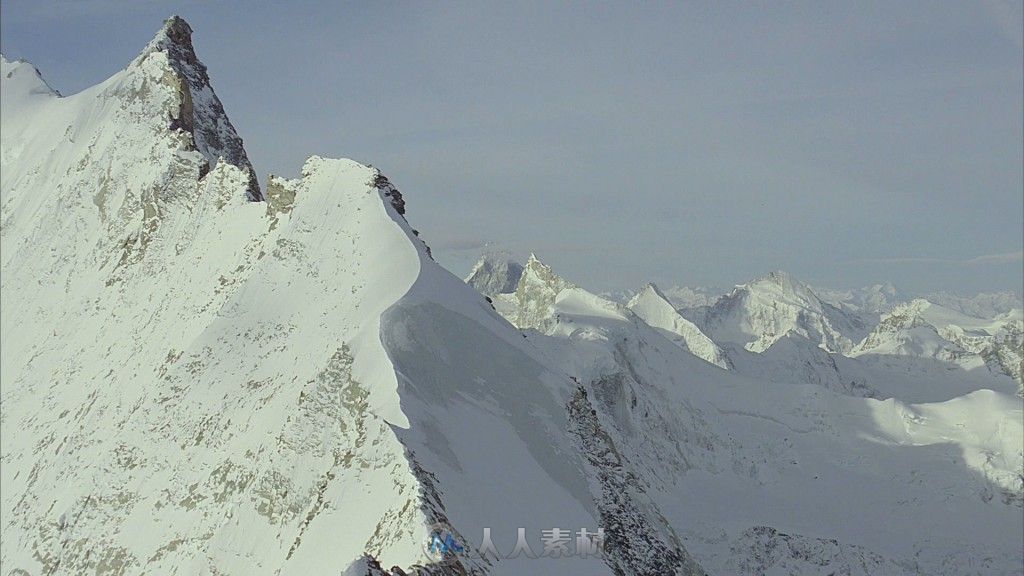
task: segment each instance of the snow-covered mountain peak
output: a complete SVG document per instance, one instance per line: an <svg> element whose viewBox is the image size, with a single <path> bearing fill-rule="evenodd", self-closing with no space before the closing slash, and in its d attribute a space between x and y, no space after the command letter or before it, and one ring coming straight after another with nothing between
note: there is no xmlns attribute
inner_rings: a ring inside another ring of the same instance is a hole
<svg viewBox="0 0 1024 576"><path fill-rule="evenodd" d="M54 286L53 293L33 295L26 284L24 297L63 300L64 291L87 295L95 281L114 285L135 274L150 275L174 266L196 237L197 230L229 206L260 197L256 179L240 141L211 87L205 67L196 59L188 39L190 31L183 21L171 20L148 47L123 70L95 86L63 98L48 89L31 65L5 62L0 80L3 97L3 128L0 139L0 220L4 244L3 265L35 278L47 278Z"/></svg>
<svg viewBox="0 0 1024 576"><path fill-rule="evenodd" d="M631 306L635 302L651 300L657 300L663 302L671 307L671 304L668 298L655 283L649 282L635 295L630 300L627 306Z"/></svg>
<svg viewBox="0 0 1024 576"><path fill-rule="evenodd" d="M194 148L204 156L212 169L221 157L227 162L249 173L247 195L250 200L263 200L255 173L244 149L243 142L228 118L220 101L212 89L207 68L197 57L191 40L192 30L186 21L178 16L171 16L124 73L129 74L136 73L151 74L154 68L164 70L160 80L173 86L178 92L177 110L170 110L170 129L183 131L191 137Z"/></svg>
<svg viewBox="0 0 1024 576"><path fill-rule="evenodd" d="M521 274L515 293L515 298L518 302L517 312L513 323L520 328L534 328L541 329L548 325L556 298L561 291L577 286L560 277L548 266L541 262L535 254L531 253Z"/></svg>
<svg viewBox="0 0 1024 576"><path fill-rule="evenodd" d="M481 256L464 281L481 293L487 296L493 296L499 294L506 294L515 292L524 271L524 265L511 259L509 255L504 253L488 253Z"/></svg>
<svg viewBox="0 0 1024 576"><path fill-rule="evenodd" d="M931 302L922 298L915 298L908 302L895 306L892 312L886 314L886 317L904 316L909 317L918 317L934 305Z"/></svg>
<svg viewBox="0 0 1024 576"><path fill-rule="evenodd" d="M869 322L877 322L881 314L890 311L896 304L907 301L907 297L891 283L886 282L852 290L839 290L815 287L811 289L824 301L836 307L859 315Z"/></svg>
<svg viewBox="0 0 1024 576"><path fill-rule="evenodd" d="M857 331L841 310L789 274L774 273L738 288L707 314L726 337L728 357L652 283L623 305L578 288L532 254L525 265L491 263L473 270L481 285L501 287L491 303L435 262L405 216L405 198L378 169L350 160L309 157L297 178L270 177L262 203L244 151L194 53L189 25L175 16L125 70L78 94L59 98L29 64L2 61L3 129L0 133L0 297L0 401L4 430L0 452L0 563L17 573L252 573L446 576L712 574L957 574L980 566L988 573L1016 573L1021 563L1020 403L988 372L875 352L855 359L830 352L840 337ZM903 311L914 334L952 341L971 365L1019 362L1024 326L1019 308L993 320L971 319L930 303L911 302ZM604 530L605 551L558 558L530 558L548 547L553 528ZM423 548L438 526L466 546L466 553L439 558ZM489 558L472 550L483 536L504 553ZM510 556L519 526L533 549Z"/></svg>
<svg viewBox="0 0 1024 576"><path fill-rule="evenodd" d="M822 301L809 286L786 272L776 271L749 283L737 286L731 293L723 297L705 311L703 322L705 331L717 342L730 342L739 344L753 352L763 352L783 336L793 334L809 339L825 350L834 351L847 351L852 345L851 337L860 338L863 327L859 321L833 306Z"/></svg>
<svg viewBox="0 0 1024 576"><path fill-rule="evenodd" d="M530 293L544 292L550 294L556 294L564 289L577 287L576 285L566 280L553 271L551 267L543 263L535 254L531 253L521 275L517 289L517 293L523 292Z"/></svg>
<svg viewBox="0 0 1024 576"><path fill-rule="evenodd" d="M990 318L978 318L940 305L924 298L916 298L910 301L897 305L889 312L881 316L881 324L909 328L922 325L926 323L933 326L937 329L944 329L951 326L956 326L973 333L992 333L1005 323L1021 319L1021 309L1011 309L1004 313L996 315Z"/></svg>
<svg viewBox="0 0 1024 576"><path fill-rule="evenodd" d="M821 300L808 285L786 271L777 270L769 273L741 287L745 287L751 291L771 292L792 301L799 301L810 308L819 309L821 305Z"/></svg>
<svg viewBox="0 0 1024 576"><path fill-rule="evenodd" d="M0 74L4 79L3 97L5 109L9 101L15 101L34 96L59 96L59 93L48 85L37 68L29 62L24 60L8 60L4 55L0 54Z"/></svg>
<svg viewBox="0 0 1024 576"><path fill-rule="evenodd" d="M193 31L189 24L184 19L177 15L172 15L164 21L163 26L141 52L140 57L155 51L165 51L179 58L196 60L194 49L191 39Z"/></svg>
<svg viewBox="0 0 1024 576"><path fill-rule="evenodd" d="M782 286L787 287L791 290L795 290L798 286L803 287L802 283L797 280L792 274L782 270L776 270L767 273L753 282L771 282Z"/></svg>
<svg viewBox="0 0 1024 576"><path fill-rule="evenodd" d="M722 368L729 369L730 363L724 351L720 348L694 324L680 315L667 298L655 284L649 283L628 302L627 307L648 325L661 331L672 341L699 357Z"/></svg>

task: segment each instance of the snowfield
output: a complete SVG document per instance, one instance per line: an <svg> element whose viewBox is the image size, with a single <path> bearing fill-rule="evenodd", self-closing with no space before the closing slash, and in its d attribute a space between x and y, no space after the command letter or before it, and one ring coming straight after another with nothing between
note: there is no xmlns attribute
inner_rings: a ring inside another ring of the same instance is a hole
<svg viewBox="0 0 1024 576"><path fill-rule="evenodd" d="M406 198L379 170L350 160L310 157L294 179L271 176L263 189L192 45L189 25L174 16L124 70L82 93L62 97L28 63L0 60L0 288L4 311L0 320L0 560L5 574L310 574L383 575L1020 574L1024 563L1024 414L1022 408L1023 317L1011 294L970 301L944 295L945 306L880 285L857 293L814 289L785 273L772 273L717 298L702 290L647 286L622 303L594 294L561 277L534 255L525 263L485 257L463 282L437 264L406 218ZM602 529L603 554L571 554L577 532ZM457 554L432 552L427 546L439 531L466 545ZM551 558L552 529L565 530L569 554ZM520 528L532 553L511 557ZM477 548L489 532L494 552Z"/></svg>

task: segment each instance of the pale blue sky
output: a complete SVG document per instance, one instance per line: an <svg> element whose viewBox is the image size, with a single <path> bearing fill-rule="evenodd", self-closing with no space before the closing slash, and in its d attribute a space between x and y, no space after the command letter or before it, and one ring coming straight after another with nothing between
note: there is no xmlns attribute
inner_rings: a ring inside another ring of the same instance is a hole
<svg viewBox="0 0 1024 576"><path fill-rule="evenodd" d="M195 29L194 43L259 172L294 176L309 154L350 157L380 167L406 195L410 218L442 262L462 274L486 242L524 255L533 250L565 276L593 289L625 288L643 283L730 285L774 269L785 269L815 284L848 287L890 280L906 290L1022 290L1024 235L1021 2L691 3L376 3L294 2L259 8L250 3L3 0L0 43L6 56L31 60L55 88L70 94L104 79L128 63L172 12L183 15Z"/></svg>

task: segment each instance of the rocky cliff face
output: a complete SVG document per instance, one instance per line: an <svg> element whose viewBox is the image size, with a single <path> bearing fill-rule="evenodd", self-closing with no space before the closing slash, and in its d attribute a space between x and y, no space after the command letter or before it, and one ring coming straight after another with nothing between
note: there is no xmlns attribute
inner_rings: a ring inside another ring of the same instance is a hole
<svg viewBox="0 0 1024 576"><path fill-rule="evenodd" d="M524 268L514 293L517 310L514 324L520 328L536 328L542 330L550 324L556 298L563 290L574 288L574 285L558 276L547 266L542 263L535 255L531 254Z"/></svg>
<svg viewBox="0 0 1024 576"><path fill-rule="evenodd" d="M132 65L141 66L154 54L169 71L164 80L177 89L178 95L177 103L178 111L170 116L170 127L190 135L195 149L204 155L210 168L222 160L249 173L246 193L250 200L257 201L263 198L253 169L244 149L242 140L235 131L219 99L212 89L206 67L196 56L191 40L192 30L182 18L174 16L167 20L161 30L147 46Z"/></svg>

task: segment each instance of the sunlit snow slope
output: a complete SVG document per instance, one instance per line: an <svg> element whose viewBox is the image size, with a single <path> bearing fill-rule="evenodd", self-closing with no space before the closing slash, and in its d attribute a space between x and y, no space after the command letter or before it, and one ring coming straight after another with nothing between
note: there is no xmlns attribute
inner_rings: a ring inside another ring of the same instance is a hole
<svg viewBox="0 0 1024 576"><path fill-rule="evenodd" d="M349 161L309 160L299 181L272 183L295 194L272 205L249 201L259 195L240 144L208 87L182 71L195 64L185 23L175 18L125 71L82 93L64 99L45 91L26 63L4 63L3 83L3 564L33 573L252 573L277 570L297 574L339 569L366 551L406 565L419 556L426 518L420 510L421 490L390 424L405 425L396 395L397 380L379 338L379 316L410 287L418 275L419 255L376 184L377 171Z"/></svg>
<svg viewBox="0 0 1024 576"><path fill-rule="evenodd" d="M405 220L403 196L377 170L349 160L308 159L298 180L271 177L264 194L256 185L249 162L192 49L188 24L174 17L129 67L92 89L64 98L49 90L30 64L3 61L2 301L2 561L5 573L54 574L380 574L384 566L421 574L703 574L638 483L627 474L578 385L530 344L477 293L437 265ZM539 554L541 529L607 528L606 555L555 559L501 558L470 553L440 558L427 553L424 540L438 524L476 547L488 527L500 552L510 553L521 527Z"/></svg>

